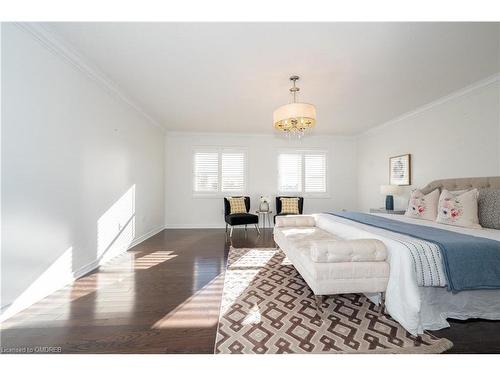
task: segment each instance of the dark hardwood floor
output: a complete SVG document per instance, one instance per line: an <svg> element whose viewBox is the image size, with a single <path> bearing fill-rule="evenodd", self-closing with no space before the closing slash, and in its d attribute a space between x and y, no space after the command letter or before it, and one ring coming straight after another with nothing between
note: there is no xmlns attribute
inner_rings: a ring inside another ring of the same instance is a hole
<svg viewBox="0 0 500 375"><path fill-rule="evenodd" d="M223 274L229 246L223 229L174 229L165 230L69 286L57 292L3 323L0 333L0 344L2 348L39 347L61 347L62 353L213 353L223 282ZM450 352L461 353L500 353L500 322L476 320L464 322L453 321L450 328L433 333L437 336L449 338L455 345ZM233 232L232 247L274 247L271 229L266 229L260 237L250 227L247 233L239 228Z"/></svg>

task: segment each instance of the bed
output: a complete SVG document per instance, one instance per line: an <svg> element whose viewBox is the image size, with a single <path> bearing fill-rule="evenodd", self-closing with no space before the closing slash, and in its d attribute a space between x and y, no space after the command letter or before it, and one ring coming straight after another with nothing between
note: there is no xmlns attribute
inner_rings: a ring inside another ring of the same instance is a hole
<svg viewBox="0 0 500 375"><path fill-rule="evenodd" d="M458 292L449 291L441 260L439 254L433 253L430 245L426 250L430 259L435 260L432 270L427 270L428 267L417 267L414 255L405 244L417 240L410 236L350 220L346 218L325 213L315 215L317 226L339 236L351 239L376 238L384 242L389 252L390 274L386 295L386 307L389 314L409 332L414 335L423 333L424 330L438 330L449 326L448 318L462 319L477 318L500 320L500 289L465 290ZM440 229L460 234L500 241L500 230L490 229L473 229L457 227L424 220L414 219L402 215L372 214L401 222ZM449 179L433 181L421 190L425 194L435 189L460 190L474 188L489 188L500 189L500 177L484 177L480 178L469 178ZM374 302L378 302L378 295L368 295Z"/></svg>

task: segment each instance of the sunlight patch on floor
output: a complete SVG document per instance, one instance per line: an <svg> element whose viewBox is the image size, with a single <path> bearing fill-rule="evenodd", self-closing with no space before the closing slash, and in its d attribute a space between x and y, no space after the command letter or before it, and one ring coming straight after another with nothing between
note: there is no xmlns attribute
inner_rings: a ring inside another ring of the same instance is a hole
<svg viewBox="0 0 500 375"><path fill-rule="evenodd" d="M155 329L182 328L205 327L212 327L217 323L218 319L220 303L220 298L223 285L224 275L219 275L188 299L151 326Z"/></svg>
<svg viewBox="0 0 500 375"><path fill-rule="evenodd" d="M160 250L135 259L134 264L134 270L145 270L171 259L172 259L178 256L172 251L164 251Z"/></svg>
<svg viewBox="0 0 500 375"><path fill-rule="evenodd" d="M261 249L252 249L244 254L231 264L226 272L226 278L238 281L228 290L225 290L221 304L221 314L225 314L228 310L239 298L261 270L278 251L274 249L265 250ZM249 320L255 319L256 314L255 312L254 317L248 317ZM258 308L259 307L255 306L259 315Z"/></svg>
<svg viewBox="0 0 500 375"><path fill-rule="evenodd" d="M257 324L261 322L261 314L259 308L257 304L255 304L250 310L248 314L245 318L242 323L244 325L248 325Z"/></svg>
<svg viewBox="0 0 500 375"><path fill-rule="evenodd" d="M276 250L268 250L254 249L247 252L242 256L232 263L230 265L231 268L260 268L266 265L272 257L276 254Z"/></svg>

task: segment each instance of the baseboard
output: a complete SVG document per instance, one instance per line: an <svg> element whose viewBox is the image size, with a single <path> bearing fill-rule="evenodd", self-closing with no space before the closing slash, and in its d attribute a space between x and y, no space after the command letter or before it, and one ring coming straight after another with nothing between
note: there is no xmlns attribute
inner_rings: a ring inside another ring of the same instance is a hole
<svg viewBox="0 0 500 375"><path fill-rule="evenodd" d="M131 249L131 248L136 246L141 243L153 236L157 234L167 228L163 225L162 225L153 229L141 236L134 239L129 246L127 250Z"/></svg>
<svg viewBox="0 0 500 375"><path fill-rule="evenodd" d="M225 225L217 224L167 224L164 229L225 229Z"/></svg>
<svg viewBox="0 0 500 375"><path fill-rule="evenodd" d="M49 279L59 281L49 286L43 286L39 289L33 288L33 292L28 288L29 293L23 292L13 303L1 307L0 312L0 323L6 320L36 303L53 293L71 284L78 279L113 259L114 258L104 259L101 257L83 266L69 275L65 275L62 278L56 277ZM155 228L141 236L134 239L124 252L129 250L134 247L163 230L166 227L162 225ZM32 285L36 284L36 280Z"/></svg>
<svg viewBox="0 0 500 375"><path fill-rule="evenodd" d="M225 229L225 224L192 224L168 224L163 228L166 229ZM242 228L244 228L244 226L240 225L238 226L234 226L235 230ZM249 224L247 229L251 229L253 228L253 224ZM261 226L260 229L262 229Z"/></svg>

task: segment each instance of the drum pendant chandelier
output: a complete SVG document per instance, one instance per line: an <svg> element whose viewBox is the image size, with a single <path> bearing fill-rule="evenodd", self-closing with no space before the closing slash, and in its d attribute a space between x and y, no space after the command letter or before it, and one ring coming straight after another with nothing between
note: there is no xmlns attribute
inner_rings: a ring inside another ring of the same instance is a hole
<svg viewBox="0 0 500 375"><path fill-rule="evenodd" d="M316 109L314 105L306 103L296 102L296 97L300 88L296 86L296 82L299 78L299 76L294 75L289 78L293 82L293 86L289 90L292 96L292 103L284 105L276 109L273 114L274 128L284 133L288 136L297 136L298 138L303 137L304 133L316 125Z"/></svg>

